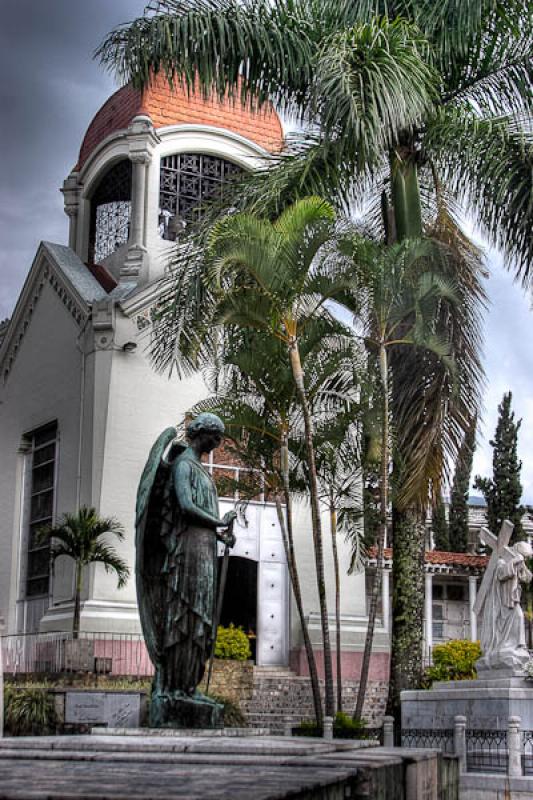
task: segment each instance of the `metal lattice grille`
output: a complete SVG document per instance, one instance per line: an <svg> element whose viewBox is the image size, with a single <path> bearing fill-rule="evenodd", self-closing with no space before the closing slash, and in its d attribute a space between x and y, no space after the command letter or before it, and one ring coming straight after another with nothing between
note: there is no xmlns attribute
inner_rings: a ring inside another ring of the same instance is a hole
<svg viewBox="0 0 533 800"><path fill-rule="evenodd" d="M26 597L31 598L48 594L50 574L50 543L40 538L39 533L42 528L52 523L54 510L55 476L57 436L57 424L53 423L31 434L32 457L29 511L29 521L27 560Z"/></svg>
<svg viewBox="0 0 533 800"><path fill-rule="evenodd" d="M91 202L91 223L89 243L89 259L91 263L100 263L122 245L128 241L131 209L132 166L130 160L124 160L119 162L107 172L96 189Z"/></svg>
<svg viewBox="0 0 533 800"><path fill-rule="evenodd" d="M164 239L174 240L179 230L198 217L201 212L201 206L204 201L221 197L224 185L243 172L240 167L226 160L208 155L184 153L172 155L162 158L160 172L160 232Z"/></svg>

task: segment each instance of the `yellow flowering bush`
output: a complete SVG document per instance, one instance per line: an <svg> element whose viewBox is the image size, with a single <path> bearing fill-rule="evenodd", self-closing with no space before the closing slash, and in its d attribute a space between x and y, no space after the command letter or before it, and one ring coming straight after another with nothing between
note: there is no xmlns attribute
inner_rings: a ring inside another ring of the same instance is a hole
<svg viewBox="0 0 533 800"><path fill-rule="evenodd" d="M215 649L215 657L221 659L244 660L251 658L251 652L249 640L242 627L235 627L232 623L227 627L219 626L218 628Z"/></svg>
<svg viewBox="0 0 533 800"><path fill-rule="evenodd" d="M434 681L465 680L477 678L475 663L481 656L481 650L479 642L474 642L467 640L453 640L434 646L432 653L433 665L426 670L426 679L429 684Z"/></svg>

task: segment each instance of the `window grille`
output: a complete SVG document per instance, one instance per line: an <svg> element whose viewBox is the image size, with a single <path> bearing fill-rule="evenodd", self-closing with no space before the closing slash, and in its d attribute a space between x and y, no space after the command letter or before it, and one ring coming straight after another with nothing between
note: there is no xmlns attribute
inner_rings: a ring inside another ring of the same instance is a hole
<svg viewBox="0 0 533 800"><path fill-rule="evenodd" d="M183 153L166 156L161 159L160 176L160 205L159 230L162 238L174 241L181 230L201 215L201 206L205 201L222 197L223 187L242 173L242 168L224 159L202 154Z"/></svg>
<svg viewBox="0 0 533 800"><path fill-rule="evenodd" d="M131 211L132 165L130 161L126 159L119 162L104 175L92 197L91 204L91 220L89 242L89 263L99 264L120 247L128 241Z"/></svg>
<svg viewBox="0 0 533 800"><path fill-rule="evenodd" d="M26 574L26 597L31 598L48 595L50 578L50 549L49 542L42 542L39 538L40 529L53 523L54 510L56 454L57 440L57 423L52 423L29 434L27 438L31 447L31 480L29 488L30 495L28 529L27 565Z"/></svg>

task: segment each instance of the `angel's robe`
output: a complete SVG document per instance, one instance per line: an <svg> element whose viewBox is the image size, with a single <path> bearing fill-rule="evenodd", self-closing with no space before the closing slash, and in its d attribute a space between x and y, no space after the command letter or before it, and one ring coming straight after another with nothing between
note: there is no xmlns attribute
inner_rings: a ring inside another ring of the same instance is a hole
<svg viewBox="0 0 533 800"><path fill-rule="evenodd" d="M165 692L181 691L192 695L202 678L212 646L217 586L217 545L215 529L190 520L178 510L176 525L166 539L167 555L163 569L163 576L167 586L163 643L165 655L161 689ZM173 466L173 481L176 499L186 494L194 507L218 519L219 511L217 491L211 475L188 449L177 458Z"/></svg>
<svg viewBox="0 0 533 800"><path fill-rule="evenodd" d="M501 669L520 665L522 661L526 662L529 657L526 647L524 618L520 603L521 591L520 582L530 582L532 577L523 560L519 562L513 560L507 561L501 558L497 562L492 588L488 593L483 607L480 643L483 654L481 666L494 669Z"/></svg>

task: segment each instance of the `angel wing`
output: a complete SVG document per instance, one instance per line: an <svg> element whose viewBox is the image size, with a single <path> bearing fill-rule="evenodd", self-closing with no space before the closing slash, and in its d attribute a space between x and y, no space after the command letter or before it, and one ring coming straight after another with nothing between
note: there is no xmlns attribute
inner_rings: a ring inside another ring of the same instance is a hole
<svg viewBox="0 0 533 800"><path fill-rule="evenodd" d="M152 447L140 480L137 494L136 513L136 578L137 596L140 618L145 641L151 660L156 665L159 661L162 653L164 632L164 611L166 600L166 584L162 576L166 553L164 544L166 535L170 534L176 522L178 510L173 490L171 466L176 457L185 449L186 445L174 442L176 435L176 429L170 426L161 434Z"/></svg>

